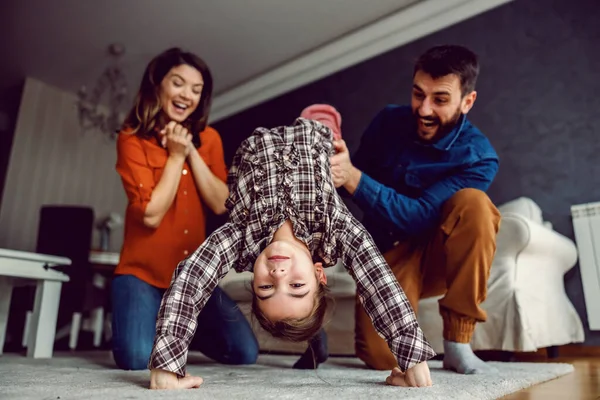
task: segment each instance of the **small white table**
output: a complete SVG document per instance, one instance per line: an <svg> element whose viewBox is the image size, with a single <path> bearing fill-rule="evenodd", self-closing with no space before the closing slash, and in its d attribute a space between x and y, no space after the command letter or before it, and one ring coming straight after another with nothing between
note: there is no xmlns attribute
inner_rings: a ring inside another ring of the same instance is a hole
<svg viewBox="0 0 600 400"><path fill-rule="evenodd" d="M112 252L94 251L90 251L89 262L93 264L98 265L117 266L119 262L120 258L120 253Z"/></svg>
<svg viewBox="0 0 600 400"><path fill-rule="evenodd" d="M93 277L93 282L96 287L101 288L105 288L107 283L107 275L112 275L116 267L119 263L120 257L120 253L97 251L91 251L89 255L89 261L95 273Z"/></svg>
<svg viewBox="0 0 600 400"><path fill-rule="evenodd" d="M69 281L69 277L63 273L50 268L59 265L71 265L71 260L67 258L0 248L0 355L4 346L8 316L13 287L30 284L35 281L36 289L34 308L27 340L27 356L34 358L52 358L62 283Z"/></svg>

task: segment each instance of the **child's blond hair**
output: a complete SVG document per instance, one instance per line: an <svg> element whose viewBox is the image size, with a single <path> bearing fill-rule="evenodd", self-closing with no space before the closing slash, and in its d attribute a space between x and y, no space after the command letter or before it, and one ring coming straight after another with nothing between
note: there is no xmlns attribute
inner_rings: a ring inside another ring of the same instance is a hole
<svg viewBox="0 0 600 400"><path fill-rule="evenodd" d="M253 294L252 305L252 311L262 328L274 337L293 342L301 342L309 340L317 334L323 325L327 311L330 298L329 295L329 288L324 284L320 284L315 297L315 303L309 315L303 318L290 318L277 321L270 321L259 308L256 295Z"/></svg>

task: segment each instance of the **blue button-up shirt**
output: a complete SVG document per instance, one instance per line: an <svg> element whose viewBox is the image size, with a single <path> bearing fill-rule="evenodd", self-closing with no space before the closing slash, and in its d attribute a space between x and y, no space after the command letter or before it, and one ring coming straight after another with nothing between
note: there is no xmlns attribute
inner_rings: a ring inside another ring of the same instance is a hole
<svg viewBox="0 0 600 400"><path fill-rule="evenodd" d="M498 156L488 139L463 115L453 130L436 142L427 144L418 140L416 122L410 107L406 106L389 105L380 112L371 123L363 136L360 147L352 159L353 164L362 171L362 176L353 198L365 214L364 223L373 236L382 251L388 250L393 241L426 233L438 225L443 204L458 191L464 188L474 188L486 191L496 175L499 165Z"/></svg>

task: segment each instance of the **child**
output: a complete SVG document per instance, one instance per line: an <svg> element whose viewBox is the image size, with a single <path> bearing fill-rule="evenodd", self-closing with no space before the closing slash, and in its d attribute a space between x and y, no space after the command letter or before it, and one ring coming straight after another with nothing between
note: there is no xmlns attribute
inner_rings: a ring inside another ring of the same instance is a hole
<svg viewBox="0 0 600 400"><path fill-rule="evenodd" d="M332 107L318 105L304 110L302 115L321 120L324 124L313 119L297 118L293 125L271 129L259 128L240 145L234 157L228 180L231 193L225 204L230 212L228 222L213 232L195 252L177 266L170 286L163 298L157 320L157 330L149 365L151 372L151 388L198 387L203 380L185 375L188 346L196 328L196 317L220 281L233 266L237 272L253 271L253 310L263 328L275 336L297 341L308 340L321 329L326 309L326 276L322 267L333 266L339 257L355 280L359 297L378 332L386 339L399 364L386 381L390 384L409 386L427 386L432 384L426 361L435 355L419 327L414 313L404 293L367 231L352 215L336 191L331 179L329 159L333 152L332 132L341 133Z"/></svg>

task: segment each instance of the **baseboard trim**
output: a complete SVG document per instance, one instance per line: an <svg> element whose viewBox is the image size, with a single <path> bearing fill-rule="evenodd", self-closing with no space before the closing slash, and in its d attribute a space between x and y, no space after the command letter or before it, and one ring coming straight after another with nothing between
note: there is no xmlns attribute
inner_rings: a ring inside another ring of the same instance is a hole
<svg viewBox="0 0 600 400"><path fill-rule="evenodd" d="M288 62L257 77L215 96L213 100L210 123L213 123L258 104L366 60L487 11L514 0L422 0L398 12Z"/></svg>
<svg viewBox="0 0 600 400"><path fill-rule="evenodd" d="M569 344L567 345L558 346L558 356L561 358L577 358L600 357L600 346L585 346L581 344ZM515 353L515 358L521 361L547 359L547 349L543 348L535 352L519 353Z"/></svg>
<svg viewBox="0 0 600 400"><path fill-rule="evenodd" d="M579 344L570 344L568 345L558 346L559 357L600 357L600 346L586 346ZM541 351L545 352L545 348Z"/></svg>

